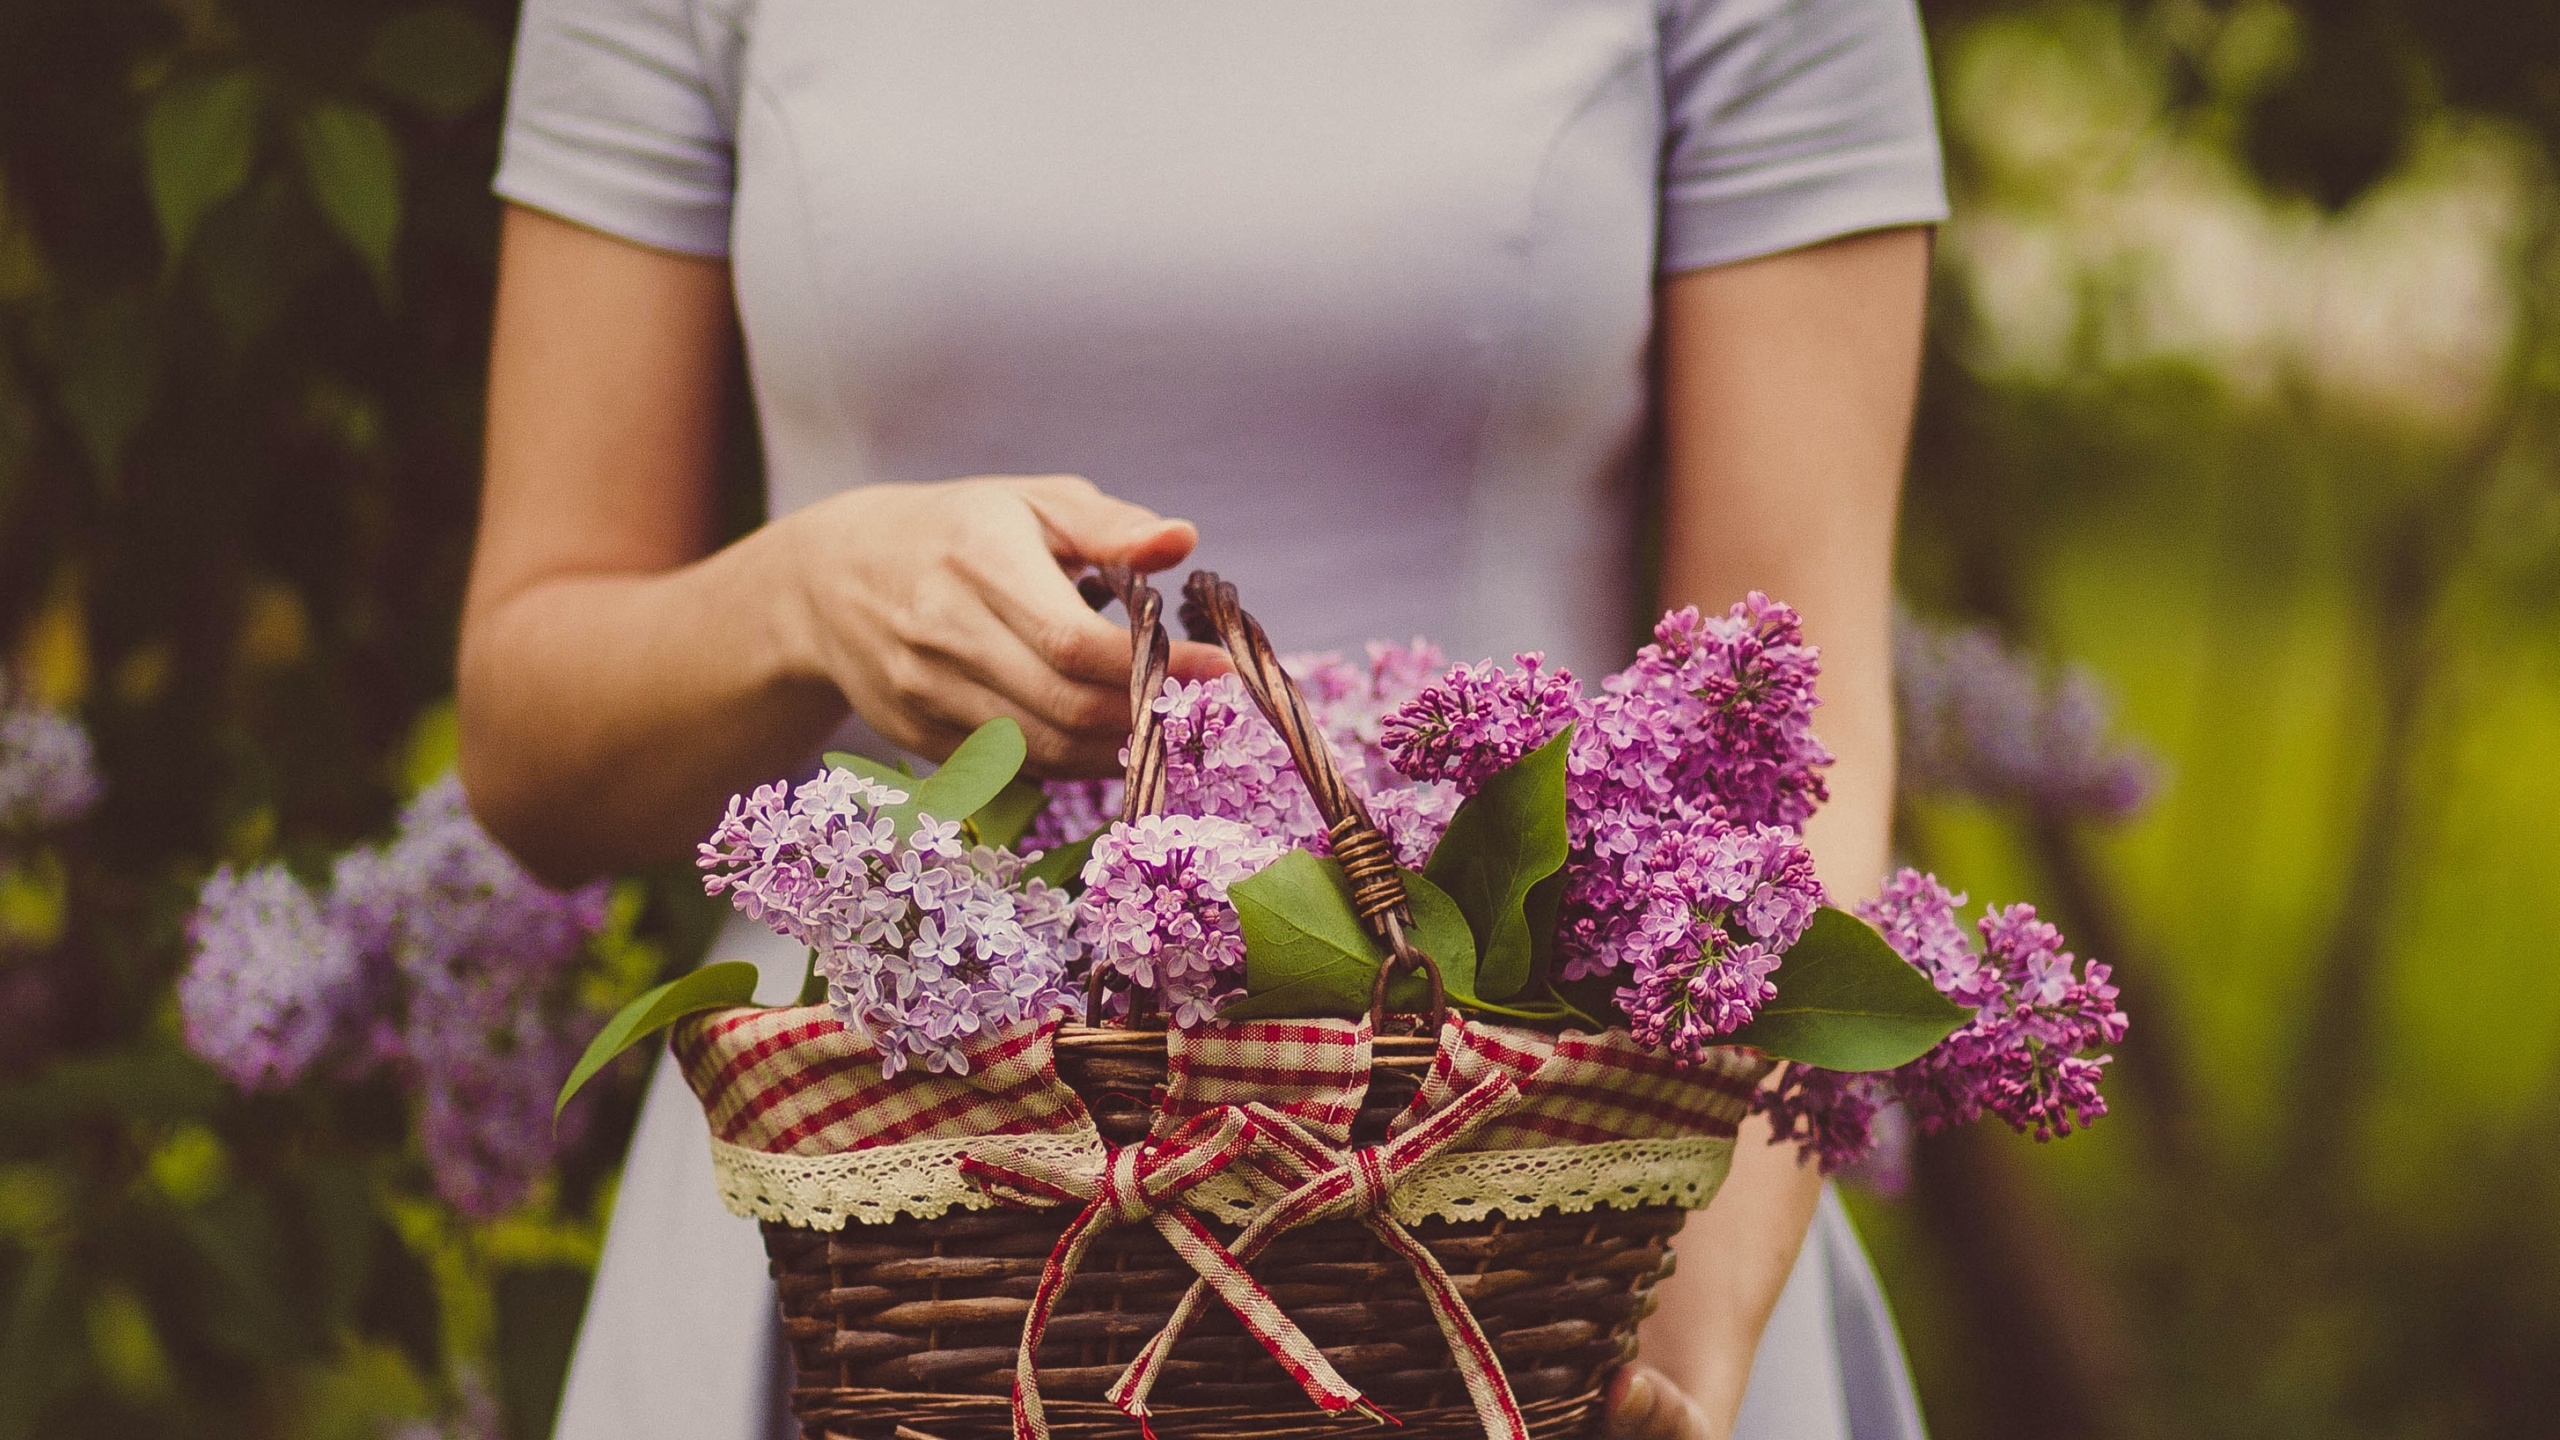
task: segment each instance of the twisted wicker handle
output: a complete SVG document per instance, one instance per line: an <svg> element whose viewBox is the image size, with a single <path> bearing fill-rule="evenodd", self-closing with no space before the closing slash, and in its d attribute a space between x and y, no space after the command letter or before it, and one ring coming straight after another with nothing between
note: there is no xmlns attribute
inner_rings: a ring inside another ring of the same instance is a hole
<svg viewBox="0 0 2560 1440"><path fill-rule="evenodd" d="M1162 597L1144 578L1125 566L1112 565L1079 581L1079 592L1097 610L1117 598L1128 615L1133 652L1131 687L1132 730L1124 772L1124 798L1119 817L1122 822L1161 812L1165 802L1166 775L1165 744L1160 717L1152 702L1169 672L1169 638L1161 621Z"/></svg>
<svg viewBox="0 0 2560 1440"><path fill-rule="evenodd" d="M1395 976L1408 970L1420 970L1430 986L1429 1027L1436 1033L1446 1009L1446 990L1437 964L1408 939L1412 916L1390 844L1344 778L1304 696L1281 665L1260 624L1242 608L1236 587L1210 571L1198 570L1186 582L1181 617L1191 639L1224 645L1248 693L1282 738L1326 825L1333 852L1350 881L1354 906L1365 928L1389 950L1373 987L1371 1022L1383 1030L1388 1014L1388 994Z"/></svg>
<svg viewBox="0 0 2560 1440"><path fill-rule="evenodd" d="M1354 907L1366 929L1390 952L1372 988L1372 1023L1384 1029L1389 991L1397 974L1418 970L1430 986L1428 1026L1436 1034L1446 1007L1445 985L1435 961L1411 942L1407 932L1413 921L1391 846L1344 778L1302 694L1281 665L1261 626L1242 607L1235 587L1209 571L1194 571L1186 584L1181 616L1190 639L1226 648L1248 693L1281 736L1327 827L1331 846L1352 886ZM1162 598L1143 577L1123 566L1109 566L1079 581L1080 594L1098 610L1117 599L1127 612L1132 640L1132 731L1124 773L1123 821L1161 812L1166 801L1166 756L1161 717L1152 703L1169 670L1169 640L1161 620ZM1098 969L1087 983L1087 1023L1099 1025L1102 977Z"/></svg>
<svg viewBox="0 0 2560 1440"><path fill-rule="evenodd" d="M1166 799L1166 757L1162 718L1152 702L1168 676L1170 642L1161 620L1163 597L1138 572L1114 564L1078 581L1079 594L1098 611L1117 598L1127 612L1132 643L1131 713L1132 728L1124 770L1124 797L1118 818L1123 822L1162 812ZM1098 966L1089 973L1086 988L1086 1025L1100 1027L1104 974ZM1130 1019L1138 1017L1142 996L1132 988Z"/></svg>

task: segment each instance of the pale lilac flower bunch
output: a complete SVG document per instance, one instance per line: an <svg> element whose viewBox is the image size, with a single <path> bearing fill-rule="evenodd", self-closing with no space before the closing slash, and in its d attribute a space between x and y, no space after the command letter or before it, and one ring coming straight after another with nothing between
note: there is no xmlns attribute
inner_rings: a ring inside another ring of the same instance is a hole
<svg viewBox="0 0 2560 1440"><path fill-rule="evenodd" d="M1152 702L1162 725L1166 755L1166 810L1171 813L1220 817L1236 821L1254 833L1284 838L1292 845L1320 844L1326 827L1278 732L1258 710L1238 678L1230 674L1203 681L1169 680Z"/></svg>
<svg viewBox="0 0 2560 1440"><path fill-rule="evenodd" d="M728 895L742 912L811 947L831 1005L848 1028L883 1052L883 1074L895 1074L917 1059L938 1073L967 1073L966 1042L982 1032L1060 1014L1066 1007L1065 973L1080 955L1065 893L1021 876L1023 861L1008 851L960 844L958 821L917 814L902 836L897 808L909 794L842 769L830 769L795 788L772 784L737 798L699 854L708 892Z"/></svg>
<svg viewBox="0 0 2560 1440"><path fill-rule="evenodd" d="M1244 993L1244 939L1227 890L1284 855L1289 847L1285 839L1256 833L1234 820L1213 816L1153 815L1110 827L1099 835L1083 873L1086 889L1076 906L1076 930L1097 969L1122 977L1135 989L1153 992L1170 1022L1184 1027L1203 1023Z"/></svg>
<svg viewBox="0 0 2560 1440"><path fill-rule="evenodd" d="M1171 681L1155 699L1167 746L1166 812L1233 819L1250 831L1322 854L1330 850L1325 825L1280 736L1233 675L1202 682ZM1384 715L1382 697L1403 693L1413 667L1437 659L1437 653L1418 643L1415 647L1372 646L1372 664L1366 674L1322 657L1309 664L1311 681L1333 699L1313 704L1347 782L1362 799L1406 866L1417 867L1428 858L1461 799L1453 786L1414 782L1393 768L1374 739Z"/></svg>
<svg viewBox="0 0 2560 1440"><path fill-rule="evenodd" d="M2027 657L2009 651L1989 629L1936 630L1906 614L1897 615L1895 638L1896 690L1902 737L1901 782L1908 792L1960 794L1995 802L2017 802L2105 821L2122 821L2141 811L2159 788L2159 764L2147 750L2116 737L2109 698L2093 674L2075 665L2050 676Z"/></svg>
<svg viewBox="0 0 2560 1440"><path fill-rule="evenodd" d="M0 832L45 830L74 822L95 806L104 791L88 732L74 719L58 711L13 700L4 681L0 681Z"/></svg>
<svg viewBox="0 0 2560 1440"><path fill-rule="evenodd" d="M279 863L239 873L223 866L206 881L187 929L196 956L176 988L188 1048L245 1091L283 1089L301 1079L328 1051L352 1037L366 992L362 958L343 927L332 923L311 891Z"/></svg>
<svg viewBox="0 0 2560 1440"><path fill-rule="evenodd" d="M1931 1052L1891 1073L1844 1075L1798 1065L1775 1091L1764 1091L1756 1102L1776 1123L1778 1139L1795 1139L1830 1172L1867 1154L1878 1109L1897 1098L1924 1134L1971 1122L1987 1111L2041 1141L2065 1135L2107 1113L2098 1085L2111 1057L2087 1053L2122 1040L2128 1024L2104 963L2082 963L2062 948L2062 936L2026 905L1989 909L1977 924L1981 949L1969 942L1955 912L1964 902L1931 876L1905 869L1860 913L1946 996L1975 1015Z"/></svg>
<svg viewBox="0 0 2560 1440"><path fill-rule="evenodd" d="M326 896L315 894L278 864L236 875L226 867L207 880L189 929L196 953L178 989L189 1048L246 1090L280 1088L328 1066L347 1077L386 1067L419 1097L421 1140L440 1196L473 1218L490 1219L519 1203L578 1130L584 1110L574 1106L555 1132L550 1103L594 1023L574 1005L571 990L586 939L604 923L605 887L553 892L524 871L471 817L459 781L449 777L425 790L403 811L398 834L387 847L355 849L337 859Z"/></svg>

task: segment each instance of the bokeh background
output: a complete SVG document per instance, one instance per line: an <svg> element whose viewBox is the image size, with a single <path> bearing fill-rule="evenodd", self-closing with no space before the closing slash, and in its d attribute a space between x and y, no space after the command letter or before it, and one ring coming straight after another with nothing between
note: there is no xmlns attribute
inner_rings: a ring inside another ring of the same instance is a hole
<svg viewBox="0 0 2560 1440"><path fill-rule="evenodd" d="M2086 1136L2043 1149L1987 1127L1919 1143L1899 1184L1854 1189L1940 1436L2416 1437L2549 1435L2560 1390L2560 483L2560 24L2546 0L1927 0L1958 216L1945 233L1903 559L1911 607L1938 622L1985 624L2041 663L2085 663L2160 763L2157 797L2123 824L2024 794L1912 793L1903 847L1982 899L2033 899L2116 972L2138 1023L2110 1079L2117 1111ZM543 1437L633 1109L628 1073L525 1202L478 1220L439 1200L407 1093L381 1076L244 1096L186 1054L173 992L196 888L217 865L285 860L315 875L450 764L451 653L472 508L495 208L488 194L512 7L497 0L0 0L0 632L17 707L85 724L106 789L85 819L0 833L0 1436ZM621 881L583 984L604 1007L700 952L711 915L682 874ZM739 434L736 524L753 523L753 435Z"/></svg>

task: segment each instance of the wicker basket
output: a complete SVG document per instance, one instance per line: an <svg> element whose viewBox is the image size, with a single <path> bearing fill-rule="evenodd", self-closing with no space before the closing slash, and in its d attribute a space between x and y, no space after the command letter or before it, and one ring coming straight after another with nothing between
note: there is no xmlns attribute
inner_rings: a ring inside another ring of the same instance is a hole
<svg viewBox="0 0 2560 1440"><path fill-rule="evenodd" d="M1071 1212L999 1209L849 1227L832 1235L769 1222L763 1228L798 1377L791 1405L811 1440L1007 1440L1017 1340L1041 1270ZM1668 1243L1686 1216L1677 1206L1649 1206L1516 1221L1422 1222L1411 1228L1460 1284L1539 1440L1583 1432L1612 1373L1635 1353L1635 1324L1653 1309L1652 1288L1672 1267ZM1355 1221L1336 1219L1295 1230L1249 1267L1336 1367L1419 1438L1480 1436L1483 1428L1408 1267ZM1049 1325L1039 1371L1051 1431L1062 1436L1134 1435L1139 1427L1101 1397L1195 1278L1153 1230L1122 1226L1099 1238ZM1222 1310L1194 1324L1179 1343L1153 1403L1152 1429L1161 1437L1284 1437L1341 1432L1347 1421L1316 1412L1275 1362ZM1148 1093L1163 1080L1163 1056L1131 1055L1126 1032L1068 1029L1059 1036L1059 1069L1115 1146L1145 1137ZM1430 1039L1381 1038L1355 1141L1373 1143L1412 1095L1433 1051Z"/></svg>
<svg viewBox="0 0 2560 1440"><path fill-rule="evenodd" d="M1396 1254L1359 1218L1320 1219L1283 1233L1245 1267L1339 1377L1419 1440L1485 1435L1487 1414L1505 1413L1507 1431L1545 1439L1584 1432L1614 1371L1635 1354L1635 1326L1650 1310L1686 1208L1631 1199L1632 1191L1534 1218L1417 1218L1393 1232L1427 1249L1483 1335L1514 1407L1488 1401L1481 1361L1473 1393L1415 1274L1416 1254ZM731 1192L732 1207L760 1214L797 1375L791 1405L809 1440L1007 1440L1030 1432L1012 1399L1026 1323L1074 1207L921 1210L833 1230L799 1228ZM1433 1073L1444 1005L1437 967L1405 937L1410 918L1389 847L1338 770L1304 701L1229 585L1195 573L1183 615L1191 634L1225 644L1247 689L1279 731L1322 814L1363 921L1386 951L1372 1005L1368 1085L1349 1136L1362 1164ZM1055 1302L1033 1362L1046 1429L1067 1436L1136 1434L1140 1427L1104 1396L1199 1278L1156 1228L1126 1223L1099 1230L1070 1278L1050 1278ZM1324 1413L1235 1316L1212 1304L1171 1345L1146 1406L1153 1433L1167 1440L1315 1435L1363 1423L1359 1413ZM1109 1148L1145 1142L1168 1079L1165 1032L1146 1030L1147 996L1129 996L1130 1023L1103 1028L1100 982L1087 995L1087 1022L1055 1035L1055 1081L1073 1091ZM1087 584L1088 599L1125 603L1136 648L1126 817L1161 810L1165 745L1150 702L1165 677L1169 647L1153 588L1124 570ZM1425 976L1431 1005L1409 1035L1386 1012L1391 979L1408 971ZM695 1079L707 1105L720 1112L729 1080ZM1759 1071L1738 1056L1726 1081L1744 1095ZM1690 1206L1710 1195L1721 1167L1687 1193ZM1220 1245L1235 1243L1235 1226L1202 1221ZM1728 1144L1739 1100L1716 1117ZM1514 1217L1543 1207L1512 1202Z"/></svg>

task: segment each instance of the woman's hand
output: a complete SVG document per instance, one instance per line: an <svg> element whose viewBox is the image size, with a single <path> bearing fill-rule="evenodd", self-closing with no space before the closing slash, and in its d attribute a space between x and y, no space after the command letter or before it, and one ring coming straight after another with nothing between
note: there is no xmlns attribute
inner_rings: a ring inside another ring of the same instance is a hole
<svg viewBox="0 0 2560 1440"><path fill-rule="evenodd" d="M509 207L501 246L481 521L462 627L457 686L463 776L479 819L542 878L561 885L686 854L736 792L803 768L852 707L885 736L934 757L998 713L1023 722L1033 762L1046 773L1107 773L1129 721L1126 626L1087 611L1063 566L1118 562L1149 570L1179 563L1194 545L1193 531L1064 476L857 488L719 545L717 443L736 338L729 272L721 262L652 251L519 207ZM1177 644L1174 670L1193 677L1222 668L1216 651Z"/></svg>
<svg viewBox="0 0 2560 1440"><path fill-rule="evenodd" d="M1087 565L1122 564L1149 573L1179 563L1197 543L1193 527L1109 496L1079 476L978 477L934 484L873 486L849 491L789 516L776 527L790 533L796 664L809 679L829 682L876 732L902 747L939 759L987 719L1009 714L1024 727L1031 769L1050 775L1110 774L1129 727L1130 647L1126 627L1091 611L1068 576ZM1219 674L1226 662L1217 648L1178 641L1171 656L1176 676Z"/></svg>
<svg viewBox="0 0 2560 1440"><path fill-rule="evenodd" d="M1605 1403L1603 1429L1604 1440L1726 1440L1731 1425L1720 1428L1712 1423L1704 1408L1651 1367L1631 1365L1621 1370L1610 1385Z"/></svg>

